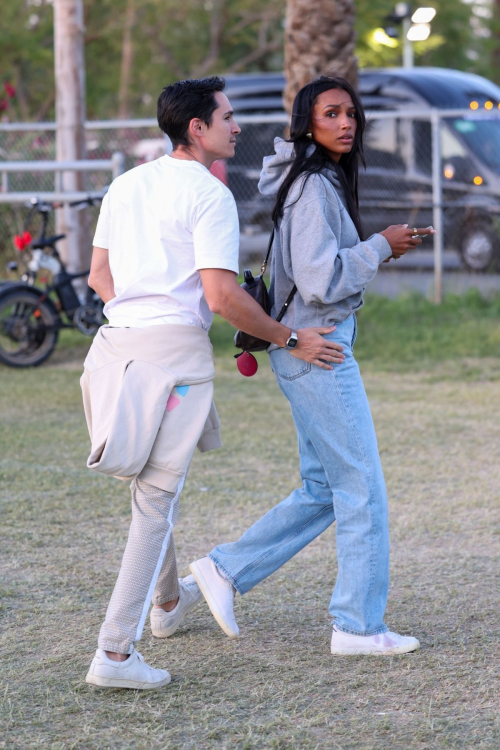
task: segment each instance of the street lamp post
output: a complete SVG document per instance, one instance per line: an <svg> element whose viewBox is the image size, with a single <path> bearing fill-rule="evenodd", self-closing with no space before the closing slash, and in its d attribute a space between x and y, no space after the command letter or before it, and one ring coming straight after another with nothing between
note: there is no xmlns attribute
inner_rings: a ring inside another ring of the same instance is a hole
<svg viewBox="0 0 500 750"><path fill-rule="evenodd" d="M414 56L413 43L409 40L408 36L411 26L411 20L409 15L404 17L402 21L403 49L403 68L412 68L414 65Z"/></svg>
<svg viewBox="0 0 500 750"><path fill-rule="evenodd" d="M419 7L414 13L409 3L403 2L397 2L393 13L387 17L388 21L401 25L403 56L403 68L412 68L414 64L414 55L413 42L426 40L429 36L431 31L430 23L436 14L436 10L431 7ZM396 30L387 29L388 36L393 36L397 35Z"/></svg>

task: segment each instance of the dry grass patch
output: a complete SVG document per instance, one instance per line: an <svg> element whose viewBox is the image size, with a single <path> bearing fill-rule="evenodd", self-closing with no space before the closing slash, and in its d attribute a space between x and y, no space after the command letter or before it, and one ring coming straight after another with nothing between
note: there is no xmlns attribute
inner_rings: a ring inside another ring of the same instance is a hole
<svg viewBox="0 0 500 750"><path fill-rule="evenodd" d="M499 748L498 582L500 446L498 369L493 361L474 360L474 376L458 377L449 364L419 374L382 373L365 366L365 380L373 409L391 502L392 582L387 621L391 627L421 638L421 652L387 659L345 658L330 656L328 604L336 572L334 528L325 533L270 579L236 602L236 612L243 637L234 642L225 638L203 604L198 608L170 641L152 639L147 625L140 649L152 664L169 668L174 678L171 686L153 693L95 690L83 682L124 547L129 521L129 492L122 483L91 475L85 468L88 443L80 401L78 378L81 349L69 356L62 351L44 368L28 371L0 370L2 419L0 449L2 535L1 748L97 748L257 750L465 748ZM253 380L242 379L228 356L218 361L217 402L223 423L224 450L196 457L182 499L176 540L181 570L216 543L234 538L298 483L295 435L288 408L265 364Z"/></svg>

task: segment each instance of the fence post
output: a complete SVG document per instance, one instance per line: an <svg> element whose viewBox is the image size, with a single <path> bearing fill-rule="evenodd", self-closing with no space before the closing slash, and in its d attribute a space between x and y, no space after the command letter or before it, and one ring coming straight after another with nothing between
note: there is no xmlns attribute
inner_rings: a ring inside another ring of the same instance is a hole
<svg viewBox="0 0 500 750"><path fill-rule="evenodd" d="M58 161L72 161L85 159L86 154L85 133L85 73L83 0L54 0L54 49L56 104L56 157ZM74 272L86 267L90 260L90 226L88 216L65 203L61 211L56 213L56 232L67 235L60 245L61 254L70 271ZM85 187L85 174L65 169L60 178L64 191L83 191Z"/></svg>
<svg viewBox="0 0 500 750"><path fill-rule="evenodd" d="M442 181L441 174L442 170L441 159L441 135L440 128L441 124L439 111L434 108L431 112L432 144L432 187L433 209L433 226L436 232L433 236L434 244L434 300L436 304L441 304L443 295L443 241L442 218Z"/></svg>
<svg viewBox="0 0 500 750"><path fill-rule="evenodd" d="M111 157L112 165L112 176L113 180L117 177L125 172L125 155L121 152L114 152Z"/></svg>

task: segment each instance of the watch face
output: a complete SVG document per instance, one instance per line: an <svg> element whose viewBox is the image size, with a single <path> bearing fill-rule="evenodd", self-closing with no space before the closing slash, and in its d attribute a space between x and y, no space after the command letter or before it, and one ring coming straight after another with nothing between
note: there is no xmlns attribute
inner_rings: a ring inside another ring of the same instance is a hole
<svg viewBox="0 0 500 750"><path fill-rule="evenodd" d="M292 349L293 349L297 346L298 342L298 338L297 337L293 332L287 342L287 348Z"/></svg>

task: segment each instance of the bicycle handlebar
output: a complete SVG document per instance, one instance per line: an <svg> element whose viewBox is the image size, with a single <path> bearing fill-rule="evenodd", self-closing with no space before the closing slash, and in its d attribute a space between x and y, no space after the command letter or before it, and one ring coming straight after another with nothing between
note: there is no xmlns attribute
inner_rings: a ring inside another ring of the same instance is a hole
<svg viewBox="0 0 500 750"><path fill-rule="evenodd" d="M88 198L82 200L70 202L69 206L73 207L80 206L89 205L87 206L92 206L98 203L102 200L102 198L90 197L86 197ZM63 204L58 204L61 205Z"/></svg>
<svg viewBox="0 0 500 750"><path fill-rule="evenodd" d="M46 201L42 201L36 198L32 198L28 205L30 205L32 210L36 210L40 213L47 213L54 209L60 208L64 206L64 202L57 202L51 203ZM97 204L102 201L102 198L88 196L87 198L80 200L67 203L70 207L85 206L85 205L92 206Z"/></svg>

